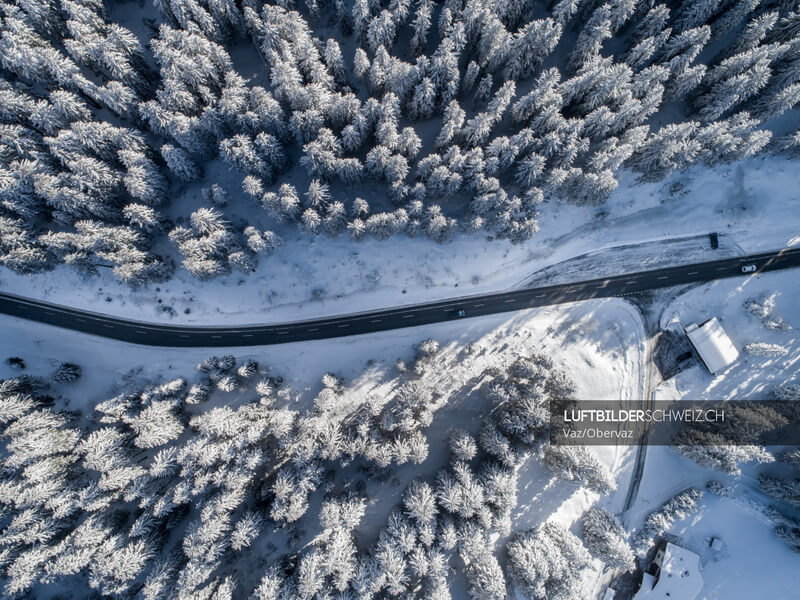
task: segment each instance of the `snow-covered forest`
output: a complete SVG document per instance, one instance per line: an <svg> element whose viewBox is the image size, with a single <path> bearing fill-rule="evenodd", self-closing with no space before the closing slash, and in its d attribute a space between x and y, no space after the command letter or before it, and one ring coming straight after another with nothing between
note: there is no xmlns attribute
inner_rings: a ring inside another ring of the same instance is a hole
<svg viewBox="0 0 800 600"><path fill-rule="evenodd" d="M511 537L519 468L538 459L556 477L604 494L615 486L614 478L588 449L577 447L556 448L547 445L547 405L571 398L574 384L544 356L519 357L504 368L491 368L463 383L441 378L447 364L435 339L418 344L413 362L397 364L386 397L363 397L333 373L325 374L310 407L293 406L294 393L268 366L230 356L212 357L199 364L195 375L145 385L134 373L120 391L84 412L68 409L70 388L83 375L79 365L64 363L51 374L26 374L0 381L0 435L3 445L3 475L0 479L2 596L50 597L53 591L81 599L93 593L115 598L251 598L262 600L405 597L448 599L452 569L462 572L473 599L506 598L501 539L506 539L510 577L526 589L579 589L580 570L589 563L589 550L616 567L629 568L632 552L614 517L599 510L588 514L583 526L588 547L560 525L550 524ZM478 435L453 427L442 466L415 478L397 492L368 495L367 488L386 487L402 466L427 462L428 432L436 412L453 398L460 386L478 389L488 410ZM385 522L376 528L358 529L367 508L374 514L377 499L387 503ZM562 555L582 557L559 579L556 569L564 569ZM615 531L598 531L604 519L617 526ZM25 369L24 359L15 357L13 368Z"/></svg>
<svg viewBox="0 0 800 600"><path fill-rule="evenodd" d="M538 2L467 0L346 0L263 3L257 0L145 0L138 4L72 0L3 0L0 30L0 264L21 273L39 272L64 262L86 273L105 265L131 286L170 278L178 263L200 280L238 271L246 272L282 246L281 231L295 224L307 235L363 237L422 236L444 243L463 230L520 243L536 233L539 202L601 203L616 188L618 170L628 167L648 181L693 164L732 162L765 150L796 155L800 146L794 107L800 99L800 12L795 0L706 0L695 2L557 0ZM229 218L229 202L263 212L270 228ZM209 164L222 161L236 174L236 185L225 188L207 174ZM202 204L175 215L173 199L187 189L201 190Z"/></svg>

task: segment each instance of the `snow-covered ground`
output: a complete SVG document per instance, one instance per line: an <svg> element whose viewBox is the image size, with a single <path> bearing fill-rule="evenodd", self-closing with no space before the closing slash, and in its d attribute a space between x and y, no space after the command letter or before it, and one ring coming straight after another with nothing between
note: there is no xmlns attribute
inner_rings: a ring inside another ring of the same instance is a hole
<svg viewBox="0 0 800 600"><path fill-rule="evenodd" d="M638 393L642 330L637 315L627 302L612 299L585 302L384 332L304 343L290 343L277 346L237 348L234 353L240 361L251 356L284 379L298 394L311 395L319 389L321 376L330 370L351 383L393 376L394 362L399 358L410 361L414 353L413 346L431 336L450 352L457 352L471 342L480 347L482 356L510 358L508 352L526 353L543 352L565 367L578 383L578 396L609 398L625 398ZM56 328L0 314L0 357L21 356L32 374L48 374L61 362L66 360L84 365L85 377L69 386L72 395L81 396L89 407L128 376L145 381L155 381L192 373L196 364L211 355L225 353L220 349L191 348L178 351L135 345ZM0 377L15 377L19 371L1 363Z"/></svg>
<svg viewBox="0 0 800 600"><path fill-rule="evenodd" d="M681 372L658 390L659 397L693 399L756 399L766 397L773 388L797 377L800 358L800 305L797 301L800 291L800 279L794 269L705 283L679 296L662 314L662 327L677 319L685 325L717 316L740 353L739 359L724 372L713 378L700 364ZM774 299L774 307L768 318L780 319L783 324L781 330L765 327L764 320L749 313L742 306L749 299L759 300L766 297ZM783 356L768 357L745 352L743 348L750 343L769 343L785 349Z"/></svg>
<svg viewBox="0 0 800 600"><path fill-rule="evenodd" d="M704 587L698 598L712 600L749 600L760 598L787 600L795 597L800 581L800 573L797 568L798 557L788 546L771 532L771 525L752 510L746 510L744 498L760 496L753 487L752 468L745 467L741 478L737 480L701 468L689 461L680 457L668 447L652 446L648 450L646 466L637 501L632 510L633 516L640 521L672 496L691 485L702 490L710 479L720 480L735 487L731 497L725 498L706 492L697 511L688 518L673 525L668 531L681 538L681 544L700 555ZM725 545L719 553L708 547L712 537L719 537Z"/></svg>
<svg viewBox="0 0 800 600"><path fill-rule="evenodd" d="M541 205L540 230L528 243L515 246L503 241L488 242L483 236L458 235L453 242L440 246L426 239L399 236L383 242L368 240L355 243L344 237L330 239L322 236L311 239L293 232L287 234L287 246L272 257L262 260L257 272L248 275L235 274L209 282L198 282L180 268L170 282L133 291L115 281L109 271L85 281L68 268L33 276L18 276L4 269L0 272L0 290L141 320L195 323L266 323L342 313L504 289L520 284L540 269L591 252L617 247L720 232L724 237L723 250L714 252L699 245L690 253L672 252L673 262L710 260L737 246L747 253L800 244L800 223L795 192L800 184L800 176L793 162L768 156L711 169L697 167L657 183L637 184L632 173L623 174L620 186L602 209L547 201ZM649 243L635 261L626 256L619 267L634 271L663 254L663 248Z"/></svg>
<svg viewBox="0 0 800 600"><path fill-rule="evenodd" d="M443 348L442 388L462 390L437 412L427 435L430 446L429 458L421 465L404 465L394 470L384 483L368 480L366 493L370 500L367 512L358 530L360 544L369 545L409 481L415 477L431 478L447 464L447 432L455 426L477 433L490 409L472 381L488 367L508 365L519 356L540 353L550 357L556 365L566 370L576 383L578 398L621 400L641 396L643 383L644 329L637 311L626 300L610 299L585 302L382 333L308 343L238 350L237 358L254 357L276 375L282 375L298 403L308 402L319 391L321 374L329 370L344 378L349 390L346 397L363 397L397 376L394 365L398 357L410 362L415 343L432 336ZM92 406L129 381L154 382L192 374L194 365L212 353L204 348L175 351L147 348L88 336L1 316L0 327L6 333L0 341L0 357L19 356L27 362L26 373L48 375L63 359L83 365L84 375L77 383L54 388L74 400L71 408L89 412ZM605 498L556 480L537 460L529 460L520 474L519 500L512 518L513 530L525 530L551 518L571 528L586 509L598 502L614 512L622 507L631 470L633 447L598 447L593 449L618 479L618 490ZM466 582L459 575L453 582L453 598L466 591ZM4 363L0 365L0 377L15 376L19 373ZM587 585L592 585L597 571L587 572ZM312 509L308 516L313 522L317 517Z"/></svg>
<svg viewBox="0 0 800 600"><path fill-rule="evenodd" d="M668 447L651 446L648 450L644 472L637 499L628 518L628 523L637 524L670 497L691 485L702 490L710 479L717 479L733 487L732 497L726 499L706 492L699 511L686 520L675 524L669 531L681 537L684 545L701 555L704 585L700 598L735 600L758 598L786 599L795 597L800 577L797 570L797 556L780 540L771 533L771 524L752 511L744 510L742 498L752 496L767 500L757 489L756 476L759 470L758 465L742 465L742 475L734 477L706 470L679 456ZM800 280L792 270L718 281L696 286L675 298L662 314L661 327L674 326L679 319L684 325L717 316L741 353L739 360L717 376L712 376L698 363L657 387L656 398L665 400L694 399L756 399L768 397L773 387L797 378L800 355L800 305L796 302L800 291ZM783 322L783 330L764 327L764 320L745 311L742 304L749 299L762 299L768 297L775 301L769 318ZM786 352L782 356L766 357L744 352L742 347L755 341L782 346ZM721 553L714 552L708 546L711 537L720 537L726 545Z"/></svg>

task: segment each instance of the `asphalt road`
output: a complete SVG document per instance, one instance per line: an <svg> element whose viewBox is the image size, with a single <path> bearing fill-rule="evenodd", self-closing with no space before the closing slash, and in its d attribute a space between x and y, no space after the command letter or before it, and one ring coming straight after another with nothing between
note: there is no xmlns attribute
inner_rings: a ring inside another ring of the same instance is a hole
<svg viewBox="0 0 800 600"><path fill-rule="evenodd" d="M0 312L25 319L104 337L142 345L166 347L223 347L269 345L291 342L333 338L423 325L456 319L455 313L463 309L467 318L595 298L618 297L671 286L737 276L750 276L741 272L743 265L756 265L757 273L800 266L800 249L784 249L774 252L641 272L579 282L457 298L446 300L284 324L220 326L214 327L165 325L141 322L74 309L12 295L0 293Z"/></svg>

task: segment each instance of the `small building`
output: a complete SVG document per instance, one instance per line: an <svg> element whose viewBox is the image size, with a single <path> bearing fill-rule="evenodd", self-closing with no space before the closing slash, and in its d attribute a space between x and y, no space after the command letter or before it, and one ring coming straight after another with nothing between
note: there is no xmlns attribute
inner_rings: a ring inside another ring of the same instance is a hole
<svg viewBox="0 0 800 600"><path fill-rule="evenodd" d="M701 360L712 375L718 374L738 359L739 353L735 346L717 318L713 317L700 324L692 324L685 328L686 335Z"/></svg>
<svg viewBox="0 0 800 600"><path fill-rule="evenodd" d="M710 546L714 551L719 552L723 549L723 543L721 539L717 537L712 537L710 542Z"/></svg>
<svg viewBox="0 0 800 600"><path fill-rule="evenodd" d="M660 557L660 566L655 569L649 569L644 574L642 585L632 600L695 600L702 590L703 581L700 569L700 556L685 548L667 542Z"/></svg>
<svg viewBox="0 0 800 600"><path fill-rule="evenodd" d="M664 560L666 551L667 543L663 542L659 544L656 553L647 571L651 575L657 578Z"/></svg>

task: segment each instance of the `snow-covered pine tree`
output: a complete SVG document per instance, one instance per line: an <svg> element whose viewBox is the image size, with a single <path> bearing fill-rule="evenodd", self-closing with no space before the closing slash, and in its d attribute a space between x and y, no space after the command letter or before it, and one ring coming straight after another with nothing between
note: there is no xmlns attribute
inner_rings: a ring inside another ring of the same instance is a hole
<svg viewBox="0 0 800 600"><path fill-rule="evenodd" d="M182 149L171 144L165 144L161 147L160 152L170 170L180 179L187 182L196 181L202 178L203 174L202 168Z"/></svg>
<svg viewBox="0 0 800 600"><path fill-rule="evenodd" d="M616 517L603 508L593 508L586 512L581 519L583 541L588 551L594 556L605 562L612 569L632 570L635 566L635 559L633 551L626 540L626 532Z"/></svg>
<svg viewBox="0 0 800 600"><path fill-rule="evenodd" d="M485 535L480 530L464 534L464 539L460 547L459 554L464 564L464 569L469 587L469 595L476 600L505 600L507 596L505 577L499 564L491 549L491 545Z"/></svg>
<svg viewBox="0 0 800 600"><path fill-rule="evenodd" d="M800 506L800 479L786 479L778 477L765 473L760 473L758 479L759 483L759 487L763 492L776 499L795 506Z"/></svg>
<svg viewBox="0 0 800 600"><path fill-rule="evenodd" d="M590 556L578 538L560 525L548 521L537 529L515 535L506 546L508 569L514 583L529 597L536 600L545 600L575 598L581 598L581 584L580 571L590 563Z"/></svg>

